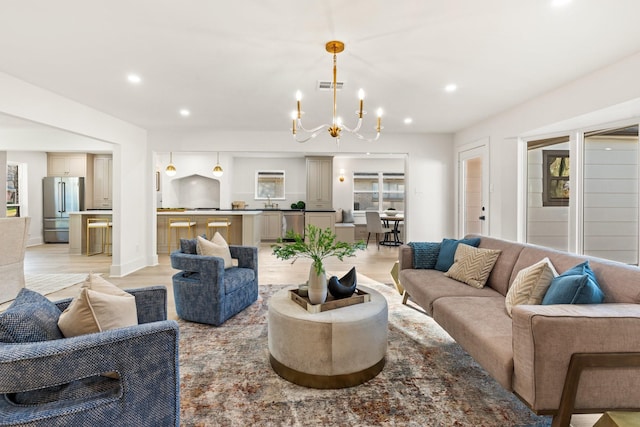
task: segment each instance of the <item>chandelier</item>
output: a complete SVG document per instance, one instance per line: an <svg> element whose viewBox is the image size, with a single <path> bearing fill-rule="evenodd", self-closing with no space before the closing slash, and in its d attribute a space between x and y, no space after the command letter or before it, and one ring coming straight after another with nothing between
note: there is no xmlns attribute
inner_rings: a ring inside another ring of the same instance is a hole
<svg viewBox="0 0 640 427"><path fill-rule="evenodd" d="M359 116L354 128L347 127L337 115L337 54L344 51L344 43L340 41L331 41L326 44L326 51L333 54L333 79L332 83L333 93L333 112L331 124L323 124L317 127L310 129L306 129L302 123L302 119L301 100L302 96L300 91L296 92L297 110L292 113L292 131L293 137L297 142L304 143L316 137L322 129L327 129L330 135L335 138L339 142L342 131L348 132L363 140L370 142L378 140L382 128L381 123L382 110L378 108L377 115L376 135L372 138L367 138L359 133L363 120L363 116L367 112L363 110L364 102L364 92L361 88L358 93L359 99L359 110L355 113ZM298 129L306 133L308 136L300 138L297 137Z"/></svg>

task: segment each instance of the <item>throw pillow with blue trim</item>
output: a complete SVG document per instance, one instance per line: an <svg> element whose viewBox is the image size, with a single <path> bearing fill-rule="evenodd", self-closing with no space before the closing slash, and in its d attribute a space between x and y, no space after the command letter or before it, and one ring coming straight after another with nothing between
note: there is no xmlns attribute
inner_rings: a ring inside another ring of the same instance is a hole
<svg viewBox="0 0 640 427"><path fill-rule="evenodd" d="M413 269L434 269L439 255L441 243L439 242L409 242L408 245L412 248L413 256Z"/></svg>
<svg viewBox="0 0 640 427"><path fill-rule="evenodd" d="M0 314L0 342L11 343L18 343L35 342L59 339L63 338L62 334L57 325L58 320L61 313L60 309L52 302L39 293L23 288L20 291L12 305L5 312Z"/></svg>
<svg viewBox="0 0 640 427"><path fill-rule="evenodd" d="M602 303L604 299L604 295L598 284L594 274L589 265L588 260L582 263L564 272L564 273L552 280L551 284L544 297L542 303L543 305L560 304L597 304Z"/></svg>
<svg viewBox="0 0 640 427"><path fill-rule="evenodd" d="M469 239L462 239L458 240L452 239L443 239L441 243L437 261L435 265L435 269L444 272L448 271L453 264L456 251L459 243L463 243L473 247L478 247L480 243L480 238L471 238Z"/></svg>

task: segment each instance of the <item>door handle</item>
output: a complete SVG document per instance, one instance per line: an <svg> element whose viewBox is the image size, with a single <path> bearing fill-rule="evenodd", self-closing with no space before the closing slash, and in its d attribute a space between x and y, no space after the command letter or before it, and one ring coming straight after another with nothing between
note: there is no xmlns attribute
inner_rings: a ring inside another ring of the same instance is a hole
<svg viewBox="0 0 640 427"><path fill-rule="evenodd" d="M486 216L484 215L483 215L478 218L478 219L483 221L486 220Z"/></svg>

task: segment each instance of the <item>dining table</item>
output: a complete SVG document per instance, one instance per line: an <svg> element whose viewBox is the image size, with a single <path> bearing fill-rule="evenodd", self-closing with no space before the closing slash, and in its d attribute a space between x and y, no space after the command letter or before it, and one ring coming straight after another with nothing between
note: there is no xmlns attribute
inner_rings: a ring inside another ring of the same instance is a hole
<svg viewBox="0 0 640 427"><path fill-rule="evenodd" d="M392 229L391 233L386 233L382 242L380 242L381 245L392 246L399 246L403 244L403 243L400 239L399 227L400 223L404 222L404 214L400 214L392 215L384 214L380 217L385 227Z"/></svg>

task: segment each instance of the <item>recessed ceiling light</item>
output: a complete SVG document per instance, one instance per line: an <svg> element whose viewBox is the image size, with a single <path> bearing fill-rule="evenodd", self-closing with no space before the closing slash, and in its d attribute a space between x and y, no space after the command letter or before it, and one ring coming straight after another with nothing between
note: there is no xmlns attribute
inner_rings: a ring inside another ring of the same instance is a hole
<svg viewBox="0 0 640 427"><path fill-rule="evenodd" d="M133 84L137 84L141 83L141 78L139 75L135 74L130 74L126 77L129 82Z"/></svg>
<svg viewBox="0 0 640 427"><path fill-rule="evenodd" d="M185 109L181 109L179 112L181 116L186 117L190 115L191 114L189 110Z"/></svg>
<svg viewBox="0 0 640 427"><path fill-rule="evenodd" d="M607 147L603 150L608 151L612 151L612 148L611 147Z"/></svg>
<svg viewBox="0 0 640 427"><path fill-rule="evenodd" d="M413 118L408 117L404 119L404 123L407 124L411 124L413 120L411 119Z"/></svg>
<svg viewBox="0 0 640 427"><path fill-rule="evenodd" d="M455 92L457 89L457 85L452 83L445 86L445 88L444 88L446 92Z"/></svg>
<svg viewBox="0 0 640 427"><path fill-rule="evenodd" d="M567 5L572 1L570 0L552 0L551 2L551 6L554 7L562 7Z"/></svg>

